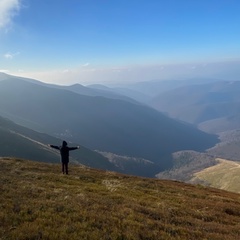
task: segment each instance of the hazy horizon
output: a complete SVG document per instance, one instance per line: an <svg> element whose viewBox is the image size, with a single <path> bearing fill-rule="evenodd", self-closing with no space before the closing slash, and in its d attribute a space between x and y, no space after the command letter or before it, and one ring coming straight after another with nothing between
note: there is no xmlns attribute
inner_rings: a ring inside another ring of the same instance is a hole
<svg viewBox="0 0 240 240"><path fill-rule="evenodd" d="M86 85L95 83L112 84L121 82L127 83L157 79L161 80L174 79L205 78L213 78L227 80L240 80L240 32L239 28L240 18L240 2L236 0L228 1L220 1L214 0L210 2L206 0L200 1L157 0L145 1L109 1L101 2L96 0L80 1L73 0L60 2L55 0L48 1L12 0L6 1L0 0L0 71L13 75L36 79L45 82L63 85L78 83Z"/></svg>

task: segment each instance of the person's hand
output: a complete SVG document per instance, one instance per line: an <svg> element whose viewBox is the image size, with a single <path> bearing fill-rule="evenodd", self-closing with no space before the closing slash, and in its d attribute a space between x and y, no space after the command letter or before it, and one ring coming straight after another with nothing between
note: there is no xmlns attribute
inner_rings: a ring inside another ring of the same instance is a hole
<svg viewBox="0 0 240 240"><path fill-rule="evenodd" d="M78 150L80 147L81 146L77 146Z"/></svg>

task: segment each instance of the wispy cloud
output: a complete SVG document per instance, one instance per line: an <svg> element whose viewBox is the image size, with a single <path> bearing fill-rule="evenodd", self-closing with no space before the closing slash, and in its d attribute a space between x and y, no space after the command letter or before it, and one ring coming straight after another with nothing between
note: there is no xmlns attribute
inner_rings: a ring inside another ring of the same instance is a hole
<svg viewBox="0 0 240 240"><path fill-rule="evenodd" d="M8 59L12 59L13 57L13 55L9 53L5 53L7 54L4 54L4 58Z"/></svg>
<svg viewBox="0 0 240 240"><path fill-rule="evenodd" d="M15 56L21 54L19 52L13 53L8 53L10 52L6 53L5 52L4 57L5 59L9 59L9 60L14 58Z"/></svg>
<svg viewBox="0 0 240 240"><path fill-rule="evenodd" d="M22 0L0 0L0 30L5 28L11 24L13 17L17 14L20 9L20 1Z"/></svg>
<svg viewBox="0 0 240 240"><path fill-rule="evenodd" d="M89 67L90 63L87 62L87 63L82 64L81 67Z"/></svg>

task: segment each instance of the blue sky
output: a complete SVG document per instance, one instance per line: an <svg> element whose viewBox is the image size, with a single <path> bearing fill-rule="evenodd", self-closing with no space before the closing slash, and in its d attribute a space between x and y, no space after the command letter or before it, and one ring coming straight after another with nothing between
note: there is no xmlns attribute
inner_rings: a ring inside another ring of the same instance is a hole
<svg viewBox="0 0 240 240"><path fill-rule="evenodd" d="M84 84L102 82L130 82L157 79L208 77L240 80L240 0L60 0L0 0L0 70L15 75L29 77L44 81L62 84L69 84L77 82Z"/></svg>

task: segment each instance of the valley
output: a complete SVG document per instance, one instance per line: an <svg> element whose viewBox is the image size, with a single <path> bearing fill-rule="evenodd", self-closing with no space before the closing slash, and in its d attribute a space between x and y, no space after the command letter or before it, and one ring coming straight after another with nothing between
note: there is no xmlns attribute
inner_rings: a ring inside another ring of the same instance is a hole
<svg viewBox="0 0 240 240"><path fill-rule="evenodd" d="M100 85L83 86L79 84L68 86L51 85L34 80L15 77L3 73L0 82L0 116L0 129L5 136L2 140L1 156L9 156L55 163L59 162L59 153L47 147L48 143L59 145L63 139L81 146L81 151L71 153L71 162L91 167L140 176L191 182L193 175L217 164L217 158L239 161L240 152L239 148L240 140L238 125L232 124L237 121L238 107L238 82L216 81L212 79L207 80L183 81L173 81L151 82L119 87L108 87ZM220 124L215 124L223 118L228 119L231 128L222 128ZM220 113L218 109L227 104L232 106L227 113L223 108ZM158 111L154 109L154 104L158 103ZM216 131L217 127L223 132ZM198 178L198 182L205 183ZM212 126L206 123L212 122Z"/></svg>
<svg viewBox="0 0 240 240"><path fill-rule="evenodd" d="M77 144L89 149L104 152L110 152L114 154L119 155L148 160L154 164L154 168L151 167L151 173L147 172L146 176L153 176L159 172L172 167L172 153L177 151L189 149L197 151L203 151L219 142L216 135L203 132L198 129L194 126L168 117L162 113L142 103L120 99L100 96L88 96L68 89L70 87L62 88L46 84L41 84L37 81L9 76L5 74L6 78L0 81L0 115L18 124L42 133ZM131 171L133 175L138 172Z"/></svg>

